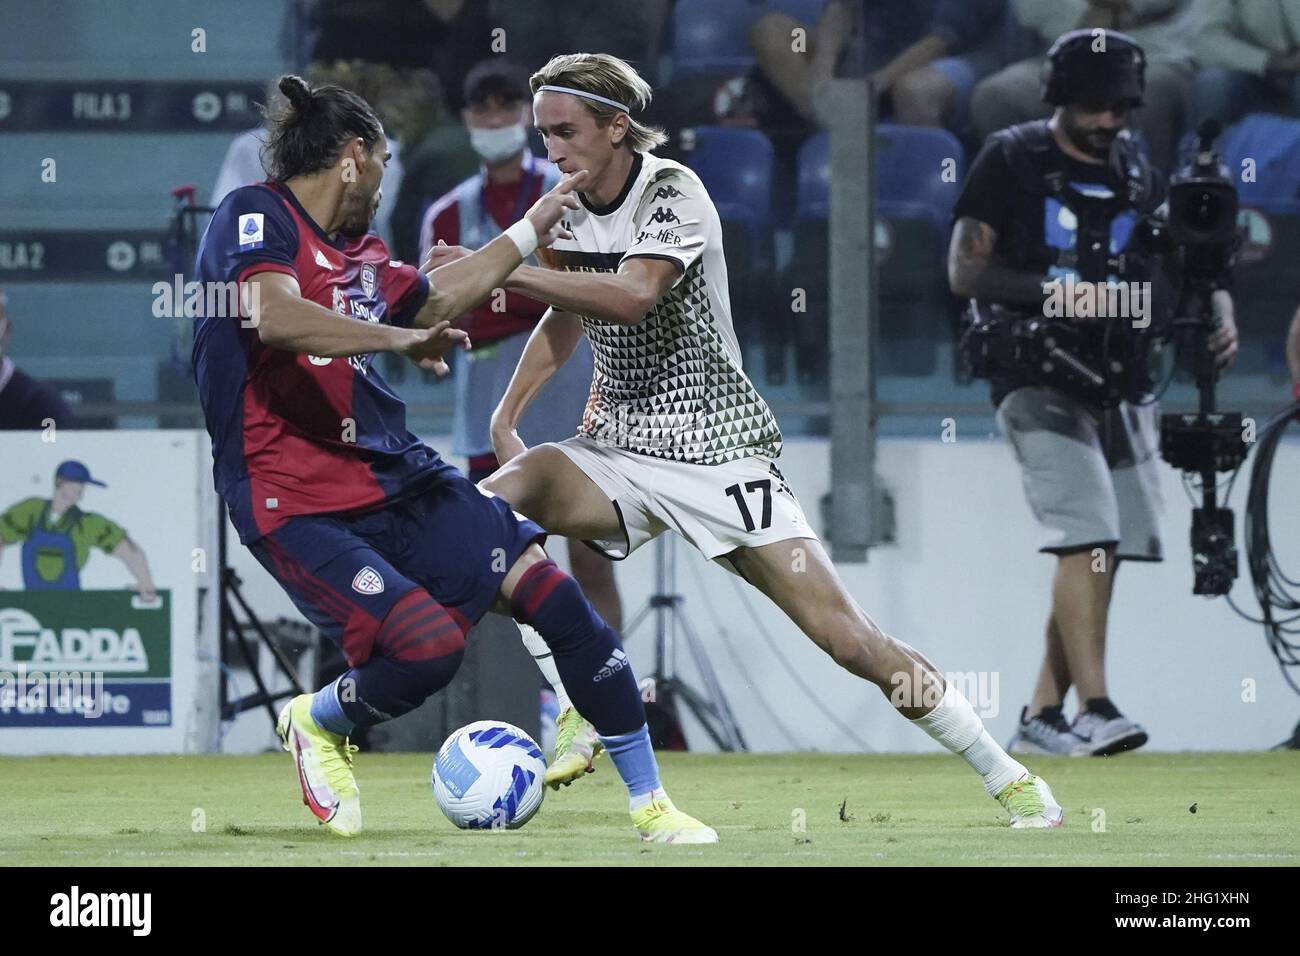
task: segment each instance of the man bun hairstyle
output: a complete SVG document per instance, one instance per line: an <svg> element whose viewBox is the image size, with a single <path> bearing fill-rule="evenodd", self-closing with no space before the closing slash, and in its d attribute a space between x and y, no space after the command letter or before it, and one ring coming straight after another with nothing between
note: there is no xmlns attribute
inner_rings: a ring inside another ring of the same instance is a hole
<svg viewBox="0 0 1300 956"><path fill-rule="evenodd" d="M263 164L271 181L282 182L297 176L312 174L333 165L342 146L353 137L360 137L368 149L373 148L383 135L382 126L376 113L362 97L342 87L330 85L313 88L299 75L286 75L279 78L277 86L286 101L274 110L262 107L268 130L268 139L262 151Z"/></svg>

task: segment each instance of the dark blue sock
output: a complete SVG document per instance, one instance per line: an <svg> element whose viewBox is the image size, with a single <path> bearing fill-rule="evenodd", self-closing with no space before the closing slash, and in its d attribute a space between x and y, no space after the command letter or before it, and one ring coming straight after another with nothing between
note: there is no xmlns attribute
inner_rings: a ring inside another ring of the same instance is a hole
<svg viewBox="0 0 1300 956"><path fill-rule="evenodd" d="M546 560L529 567L514 589L511 599L515 618L534 627L550 647L561 679L577 710L592 723L602 736L618 736L639 731L646 723L645 711L630 664L615 631L599 617L574 580L558 568L553 561Z"/></svg>
<svg viewBox="0 0 1300 956"><path fill-rule="evenodd" d="M459 652L430 660L411 661L377 657L345 673L339 681L339 697L342 713L356 726L368 727L402 715L419 706L429 697L449 683L459 667L464 652ZM353 681L354 693L348 694L349 678Z"/></svg>
<svg viewBox="0 0 1300 956"><path fill-rule="evenodd" d="M367 727L400 716L415 708L453 679L463 657L464 632L468 625L464 619L435 601L423 589L414 589L394 605L377 630L370 660L344 673L337 683L336 698L344 718L357 726ZM322 716L330 717L327 706L322 706Z"/></svg>

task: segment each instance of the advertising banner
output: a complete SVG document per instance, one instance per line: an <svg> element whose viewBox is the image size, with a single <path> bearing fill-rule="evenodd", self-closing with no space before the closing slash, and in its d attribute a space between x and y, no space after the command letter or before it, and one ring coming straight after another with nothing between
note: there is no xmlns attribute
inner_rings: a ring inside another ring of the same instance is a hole
<svg viewBox="0 0 1300 956"><path fill-rule="evenodd" d="M211 490L206 435L190 431L51 431L0 433L0 753L177 753L212 749L216 740L216 595L215 504Z"/></svg>

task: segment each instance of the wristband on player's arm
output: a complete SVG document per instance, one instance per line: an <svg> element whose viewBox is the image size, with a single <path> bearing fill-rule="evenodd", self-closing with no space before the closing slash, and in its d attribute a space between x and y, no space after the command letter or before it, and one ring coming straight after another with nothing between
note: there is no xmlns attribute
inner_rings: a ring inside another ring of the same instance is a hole
<svg viewBox="0 0 1300 956"><path fill-rule="evenodd" d="M537 248L538 244L537 232L533 225L526 219L521 219L506 230L504 234L509 237L516 247L522 259L527 260Z"/></svg>

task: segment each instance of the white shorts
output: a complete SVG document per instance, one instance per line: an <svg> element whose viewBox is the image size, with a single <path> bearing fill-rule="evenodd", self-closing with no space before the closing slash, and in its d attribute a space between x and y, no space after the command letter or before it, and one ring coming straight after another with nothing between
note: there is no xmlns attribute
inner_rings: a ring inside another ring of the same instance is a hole
<svg viewBox="0 0 1300 956"><path fill-rule="evenodd" d="M582 435L554 444L598 486L614 505L623 528L623 540L586 542L614 560L621 560L665 530L674 530L712 561L738 548L751 548L794 538L817 538L793 493L773 460L760 454L717 465L703 465L658 458L612 447Z"/></svg>

